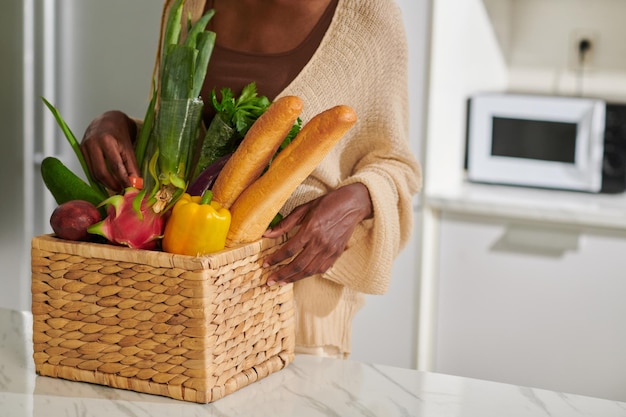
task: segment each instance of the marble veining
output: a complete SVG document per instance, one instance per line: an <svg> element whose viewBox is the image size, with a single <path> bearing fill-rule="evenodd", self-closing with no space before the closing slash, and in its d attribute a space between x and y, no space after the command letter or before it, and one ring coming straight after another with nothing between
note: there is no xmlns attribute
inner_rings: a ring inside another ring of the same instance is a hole
<svg viewBox="0 0 626 417"><path fill-rule="evenodd" d="M127 417L230 417L234 416L361 417L401 417L408 416L447 417L626 417L626 403L612 401L512 385L344 360L329 359L300 355L287 368L221 399L211 404L204 405L179 401L157 396L116 389L90 384L36 376L32 362L32 344L31 340L32 318L29 314L0 309L0 417Z"/></svg>

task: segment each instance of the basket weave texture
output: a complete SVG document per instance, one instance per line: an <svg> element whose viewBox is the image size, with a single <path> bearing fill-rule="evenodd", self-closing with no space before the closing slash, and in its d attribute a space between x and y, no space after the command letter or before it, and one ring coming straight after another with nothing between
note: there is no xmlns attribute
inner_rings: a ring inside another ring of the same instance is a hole
<svg viewBox="0 0 626 417"><path fill-rule="evenodd" d="M103 244L65 241L45 234L32 239L32 297L34 360L36 372L41 375L93 383L200 403L212 402L287 366L293 360L295 339L292 285L269 287L264 283L272 269L261 268L262 257L277 249L284 239L264 239L248 245L203 257L175 255L157 251L136 250Z"/></svg>

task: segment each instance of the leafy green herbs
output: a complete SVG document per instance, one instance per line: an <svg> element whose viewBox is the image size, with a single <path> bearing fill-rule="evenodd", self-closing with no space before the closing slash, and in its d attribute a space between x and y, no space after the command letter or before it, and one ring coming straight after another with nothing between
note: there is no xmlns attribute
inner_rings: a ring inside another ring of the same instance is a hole
<svg viewBox="0 0 626 417"><path fill-rule="evenodd" d="M264 96L258 96L255 82L251 83L244 87L239 97L235 97L232 91L228 88L221 89L221 101L218 100L216 92L212 91L212 103L217 113L236 130L237 134L242 138L253 123L269 106L270 102L268 98Z"/></svg>
<svg viewBox="0 0 626 417"><path fill-rule="evenodd" d="M197 177L204 170L220 158L233 152L237 147L249 129L259 116L264 113L271 103L268 98L257 94L256 84L253 82L244 87L240 95L236 97L232 90L228 88L220 89L221 101L213 90L211 100L216 114L207 129L204 139L199 145L198 159L196 163L193 178Z"/></svg>

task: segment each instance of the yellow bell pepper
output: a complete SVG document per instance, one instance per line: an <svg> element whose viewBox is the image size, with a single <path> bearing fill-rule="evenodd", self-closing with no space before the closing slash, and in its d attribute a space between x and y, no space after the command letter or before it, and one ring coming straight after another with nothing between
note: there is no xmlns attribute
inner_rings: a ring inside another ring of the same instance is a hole
<svg viewBox="0 0 626 417"><path fill-rule="evenodd" d="M228 209L224 208L218 203L212 200L212 192L207 190L203 196L191 196L187 193L183 194L175 204L166 225L162 242L163 250L170 253L197 256L201 256L224 249L227 235L231 220L231 215Z"/></svg>

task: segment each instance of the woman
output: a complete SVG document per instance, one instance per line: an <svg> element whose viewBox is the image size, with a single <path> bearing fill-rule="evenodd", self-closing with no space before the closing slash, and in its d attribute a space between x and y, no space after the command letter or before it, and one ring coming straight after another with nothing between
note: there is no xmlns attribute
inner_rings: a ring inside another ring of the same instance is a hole
<svg viewBox="0 0 626 417"><path fill-rule="evenodd" d="M268 277L269 286L293 282L296 305L297 351L340 357L349 355L352 318L363 303L363 293L382 294L387 290L394 258L409 238L412 228L412 198L421 185L421 173L408 145L408 118L406 42L399 10L393 0L200 0L187 0L185 7L195 20L208 8L216 11L209 27L217 34L216 46L209 65L203 96L208 97L211 90L229 86L236 93L249 82L255 81L259 93L272 99L286 94L302 97L305 107L301 117L304 123L317 113L338 104L348 104L356 110L359 121L292 196L281 211L286 218L264 236L277 237L298 225L299 229L280 249L265 259L266 266L276 264L297 254L293 260ZM128 175L140 175L131 146L138 127L122 112L107 112L91 123L82 141L82 148L94 176L115 191L129 185ZM208 112L204 117L207 124L212 114ZM172 2L166 1L165 15Z"/></svg>

